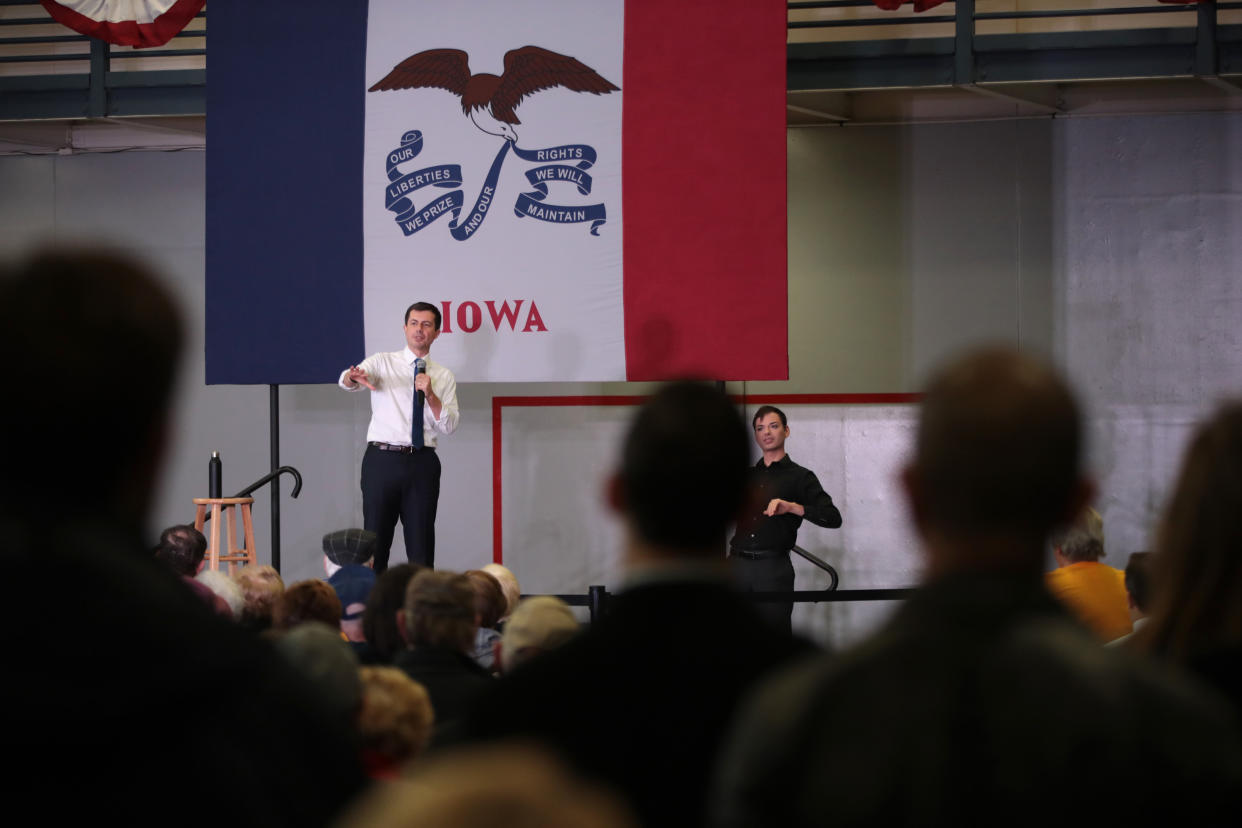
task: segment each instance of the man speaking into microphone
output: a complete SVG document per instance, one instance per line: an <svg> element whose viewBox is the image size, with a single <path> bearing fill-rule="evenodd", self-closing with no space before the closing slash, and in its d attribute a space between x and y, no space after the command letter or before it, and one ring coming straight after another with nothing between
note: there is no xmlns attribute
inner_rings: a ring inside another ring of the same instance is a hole
<svg viewBox="0 0 1242 828"><path fill-rule="evenodd" d="M449 369L429 359L429 349L441 330L441 312L435 305L419 301L408 308L404 318L405 349L375 354L342 372L338 385L351 392L365 387L371 391L372 414L361 471L364 528L377 534L373 568L379 573L386 569L397 518L401 519L408 561L433 568L435 551L435 523L442 467L435 451L437 434L451 435L459 423L455 378Z"/></svg>

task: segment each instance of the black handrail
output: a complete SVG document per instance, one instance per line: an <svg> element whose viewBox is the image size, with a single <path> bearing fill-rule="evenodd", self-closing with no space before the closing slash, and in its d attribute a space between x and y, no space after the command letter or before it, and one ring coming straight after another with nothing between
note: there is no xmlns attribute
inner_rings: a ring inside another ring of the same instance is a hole
<svg viewBox="0 0 1242 828"><path fill-rule="evenodd" d="M795 544L791 550L803 558L829 574L832 583L821 592L831 592L836 591L839 583L839 577L837 571L827 562L815 555Z"/></svg>
<svg viewBox="0 0 1242 828"><path fill-rule="evenodd" d="M823 602L836 603L901 600L908 598L916 591L916 587L850 589L844 590L838 589L835 570L828 566L835 579L829 588L821 590L797 590L789 592L745 592L746 599L764 602L818 603ZM606 611L607 604L613 596L603 585L591 585L586 594L562 594L550 595L569 605L589 608L592 623ZM535 597L539 594L524 594L522 598Z"/></svg>

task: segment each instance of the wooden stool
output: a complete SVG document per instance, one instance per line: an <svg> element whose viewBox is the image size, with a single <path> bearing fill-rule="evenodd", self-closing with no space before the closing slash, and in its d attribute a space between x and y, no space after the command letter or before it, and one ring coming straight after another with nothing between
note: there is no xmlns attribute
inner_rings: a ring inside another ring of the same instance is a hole
<svg viewBox="0 0 1242 828"><path fill-rule="evenodd" d="M207 552L208 565L211 570L218 570L221 562L227 562L229 575L233 574L237 563L256 564L255 545L250 507L255 499L248 497L235 498L193 498L196 508L195 528L201 531L206 521L206 508L210 506L212 523ZM234 511L235 506L240 508L244 537L244 547L236 547L236 529ZM222 512L226 523L227 550L221 555L220 538Z"/></svg>

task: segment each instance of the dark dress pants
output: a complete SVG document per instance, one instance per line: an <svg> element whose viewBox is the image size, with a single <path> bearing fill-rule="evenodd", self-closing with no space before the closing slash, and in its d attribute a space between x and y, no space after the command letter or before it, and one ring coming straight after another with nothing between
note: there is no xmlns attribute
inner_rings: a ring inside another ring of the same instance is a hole
<svg viewBox="0 0 1242 828"><path fill-rule="evenodd" d="M793 592L795 580L794 571L788 552L760 559L748 559L731 550L730 559L737 585L744 592ZM754 605L759 614L774 628L787 633L791 632L792 601L756 601Z"/></svg>
<svg viewBox="0 0 1242 828"><path fill-rule="evenodd" d="M412 453L388 452L368 444L362 464L361 487L363 496L364 528L378 534L373 566L377 574L386 569L397 520L401 519L408 562L434 567L435 543L435 525L441 474L441 464L434 449L423 449Z"/></svg>

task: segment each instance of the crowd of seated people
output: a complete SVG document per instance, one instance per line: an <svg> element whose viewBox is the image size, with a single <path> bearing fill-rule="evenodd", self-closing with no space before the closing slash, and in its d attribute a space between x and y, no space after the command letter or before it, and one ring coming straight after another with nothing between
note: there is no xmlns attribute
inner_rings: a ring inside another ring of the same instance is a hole
<svg viewBox="0 0 1242 828"><path fill-rule="evenodd" d="M1242 781L1242 403L1225 404L1195 432L1149 552L1131 555L1124 573L1100 563L1105 539L1083 459L1081 414L1065 381L1046 362L1007 348L981 349L945 364L925 387L913 452L899 482L926 561L925 580L883 628L855 646L832 654L768 625L732 584L723 552L729 526L746 500L749 435L733 403L709 385L681 381L663 386L636 411L605 487L606 501L624 531L623 578L602 615L586 626L557 598L521 596L516 574L496 564L460 573L400 564L376 576L369 565L375 536L358 528L331 532L323 538L325 578L286 584L271 566L241 566L231 577L203 566L206 539L191 526L170 526L154 548L141 540L167 435L168 403L181 335L176 307L144 268L114 253L42 253L0 274L0 358L16 365L42 347L49 365L70 364L88 341L93 353L74 382L101 407L100 421L82 425L64 405L42 397L0 409L10 433L83 433L117 447L98 499L74 498L50 468L73 462L71 444L20 445L3 473L3 561L16 583L56 585L56 613L44 612L47 596L25 587L6 605L21 673L3 689L6 741L21 760L11 782L50 819L83 823L105 802L127 822L204 825L695 826L1047 824L1232 824ZM112 383L104 367L142 363L141 389ZM45 330L66 324L80 341L48 345ZM228 784L201 793L213 768L228 771ZM1049 549L1060 566L1045 573Z"/></svg>

